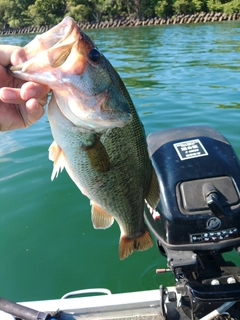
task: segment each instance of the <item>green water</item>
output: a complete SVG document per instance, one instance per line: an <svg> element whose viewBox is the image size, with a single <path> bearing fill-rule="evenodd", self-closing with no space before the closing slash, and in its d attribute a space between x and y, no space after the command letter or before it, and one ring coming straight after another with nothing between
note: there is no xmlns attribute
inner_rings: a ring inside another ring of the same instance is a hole
<svg viewBox="0 0 240 320"><path fill-rule="evenodd" d="M102 287L108 288L114 293L158 288L159 284L172 285L174 280L171 274L155 275L155 269L166 267L166 261L158 252L156 246L145 252L137 252L121 262L118 256L119 229L116 223L108 230L94 230L91 223L89 200L83 196L65 172L51 183L52 162L48 160L48 148L52 141L48 120L45 116L29 129L0 133L0 296L17 301L48 299L58 298L67 292L79 289ZM135 104L147 134L159 130L183 125L204 124L212 126L224 134L240 157L239 137L240 133L239 117L240 111L240 21L209 24L173 25L166 26L89 30L89 34L118 71L126 84ZM32 39L34 34L8 37L0 37L0 44L24 45ZM229 258L239 263L234 254L230 252Z"/></svg>

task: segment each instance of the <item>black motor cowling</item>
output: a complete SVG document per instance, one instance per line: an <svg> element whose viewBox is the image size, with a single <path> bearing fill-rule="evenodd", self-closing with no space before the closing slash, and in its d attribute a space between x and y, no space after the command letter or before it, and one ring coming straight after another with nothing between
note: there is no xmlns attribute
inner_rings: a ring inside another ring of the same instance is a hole
<svg viewBox="0 0 240 320"><path fill-rule="evenodd" d="M222 250L240 245L240 198L239 194L240 184L240 163L238 157L229 143L219 132L209 126L189 126L157 132L149 135L147 139L150 155L155 168L160 186L160 201L155 212L151 210L146 216L147 221L159 242L166 248L173 250Z"/></svg>
<svg viewBox="0 0 240 320"><path fill-rule="evenodd" d="M150 156L158 178L160 189L160 200L156 209L151 208L148 203L145 218L150 229L156 238L161 253L167 257L168 268L174 273L176 280L176 290L182 297L181 306L188 318L195 319L201 318L224 303L223 307L230 303L234 312L240 317L240 269L231 261L225 261L222 253L236 249L240 253L240 162L232 147L225 137L213 128L206 126L186 126L162 131L151 134L147 137Z"/></svg>

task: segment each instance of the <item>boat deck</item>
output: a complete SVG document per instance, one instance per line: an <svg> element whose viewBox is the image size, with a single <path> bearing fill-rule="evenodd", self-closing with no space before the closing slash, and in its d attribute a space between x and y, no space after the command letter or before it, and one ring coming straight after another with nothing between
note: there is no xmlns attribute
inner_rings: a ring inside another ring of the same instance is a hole
<svg viewBox="0 0 240 320"><path fill-rule="evenodd" d="M165 320L161 315L160 306L160 290L148 290L150 291L135 292L119 294L100 295L96 296L72 298L34 302L19 303L25 306L39 311L48 312L52 315L56 313L55 317L59 320L76 320L85 319L94 320L92 319L107 320Z"/></svg>

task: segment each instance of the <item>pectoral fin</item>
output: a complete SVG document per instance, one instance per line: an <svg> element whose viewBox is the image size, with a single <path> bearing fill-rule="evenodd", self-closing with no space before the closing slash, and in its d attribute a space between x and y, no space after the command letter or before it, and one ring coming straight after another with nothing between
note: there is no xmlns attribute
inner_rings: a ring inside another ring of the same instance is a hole
<svg viewBox="0 0 240 320"><path fill-rule="evenodd" d="M96 141L92 145L84 147L88 157L90 163L93 169L94 169L101 172L105 172L109 171L110 167L110 160L107 152L104 146L100 140L101 139L96 139Z"/></svg>
<svg viewBox="0 0 240 320"><path fill-rule="evenodd" d="M92 201L91 200L92 210L92 222L95 229L105 229L109 227L113 224L114 220L114 218L108 214L103 210L95 203Z"/></svg>
<svg viewBox="0 0 240 320"><path fill-rule="evenodd" d="M152 168L152 175L150 184L146 197L146 199L149 205L154 209L155 209L160 199L160 190L158 181L156 173L154 168Z"/></svg>
<svg viewBox="0 0 240 320"><path fill-rule="evenodd" d="M53 169L51 177L51 180L58 176L59 170L61 173L65 166L65 161L64 156L62 150L57 144L54 140L53 142L49 148L49 159L53 161L54 163Z"/></svg>

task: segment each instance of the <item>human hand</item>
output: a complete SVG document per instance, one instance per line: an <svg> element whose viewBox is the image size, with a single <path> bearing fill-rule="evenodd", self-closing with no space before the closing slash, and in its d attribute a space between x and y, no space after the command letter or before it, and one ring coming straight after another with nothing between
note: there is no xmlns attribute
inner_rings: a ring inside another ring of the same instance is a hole
<svg viewBox="0 0 240 320"><path fill-rule="evenodd" d="M9 75L6 68L9 64L16 65L24 62L26 59L24 50L20 47L4 45L0 45L0 131L7 131L21 128L25 128L29 126L40 119L44 113L43 107L47 102L47 95L50 90L49 87L32 82L28 82L15 78L11 75Z"/></svg>

